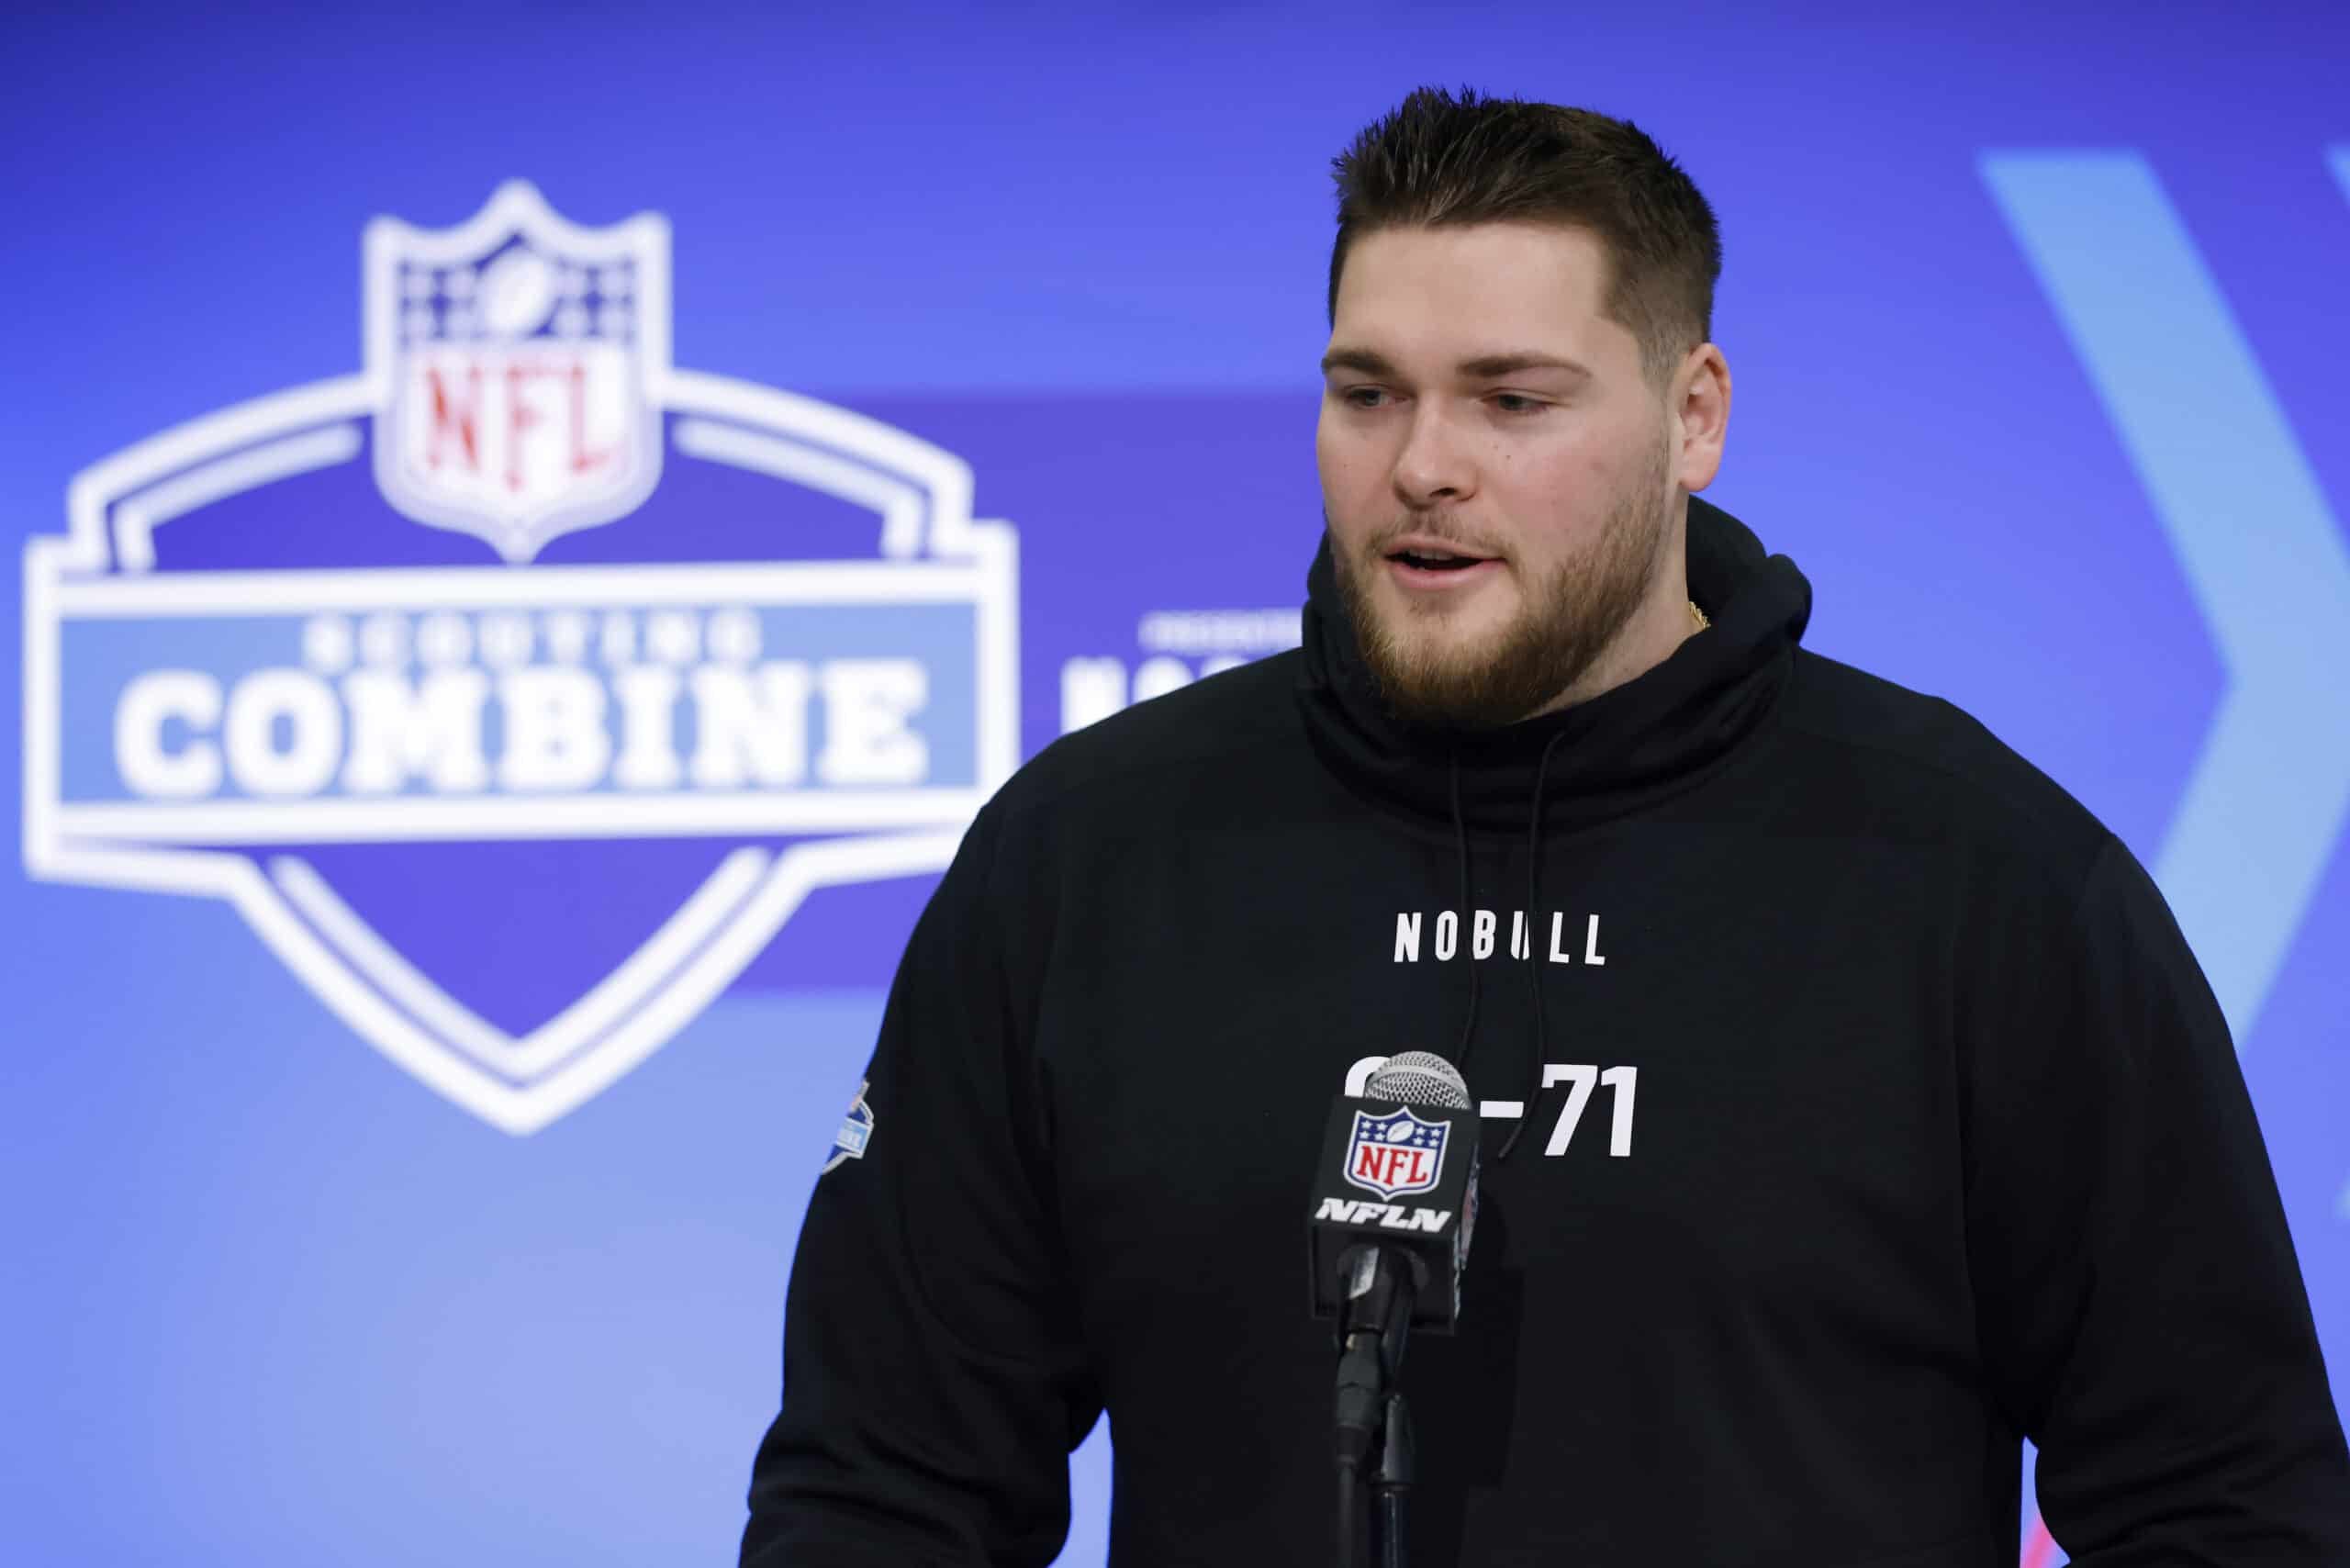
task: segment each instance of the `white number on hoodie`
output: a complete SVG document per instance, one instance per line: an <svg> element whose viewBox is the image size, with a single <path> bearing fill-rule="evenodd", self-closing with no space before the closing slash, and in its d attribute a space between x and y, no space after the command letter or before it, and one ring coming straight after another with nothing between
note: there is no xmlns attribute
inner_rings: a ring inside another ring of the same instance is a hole
<svg viewBox="0 0 2350 1568"><path fill-rule="evenodd" d="M1605 1084L1612 1091L1613 1107L1609 1155L1619 1158L1629 1156L1636 1102L1637 1067L1620 1066L1603 1070L1595 1064L1550 1064L1544 1065L1542 1082L1545 1089L1565 1081L1572 1087L1544 1151L1547 1157L1564 1154L1596 1084Z"/></svg>
<svg viewBox="0 0 2350 1568"><path fill-rule="evenodd" d="M1609 1155L1619 1158L1629 1157L1636 1102L1637 1067L1620 1066L1603 1070L1595 1064L1545 1064L1541 1085L1547 1089L1563 1081L1572 1083L1570 1093L1544 1151L1547 1157L1564 1153L1596 1085L1605 1085L1611 1091L1613 1106ZM1365 1092L1370 1080L1388 1059L1384 1055L1361 1058L1351 1066L1345 1080L1345 1094L1360 1097ZM1482 1107L1483 1116L1515 1118L1525 1114L1521 1101L1486 1101Z"/></svg>

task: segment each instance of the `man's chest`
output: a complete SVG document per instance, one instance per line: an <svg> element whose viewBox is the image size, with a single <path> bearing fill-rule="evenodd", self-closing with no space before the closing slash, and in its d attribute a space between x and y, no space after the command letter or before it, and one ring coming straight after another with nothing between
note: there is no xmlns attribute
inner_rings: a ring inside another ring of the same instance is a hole
<svg viewBox="0 0 2350 1568"><path fill-rule="evenodd" d="M1436 1050L1460 1064L1482 1109L1486 1210L1472 1266L1516 1271L1540 1299L1564 1282L1637 1281L1640 1288L1550 1302L1601 1327L1653 1309L1652 1293L1694 1293L1796 1321L1855 1276L1938 1289L1962 1247L1953 1029L1958 975L1929 854L1815 841L1741 840L1660 832L1551 849L1530 890L1524 852L1481 846L1462 901L1459 863L1442 845L1368 841L1353 854L1306 853L1278 837L1122 860L1059 933L1038 1019L1054 1108L1065 1224L1099 1310L1116 1315L1125 1290L1147 1294L1158 1257L1220 1259L1222 1289L1270 1312L1303 1302L1304 1200L1328 1103L1376 1059L1404 1049Z"/></svg>

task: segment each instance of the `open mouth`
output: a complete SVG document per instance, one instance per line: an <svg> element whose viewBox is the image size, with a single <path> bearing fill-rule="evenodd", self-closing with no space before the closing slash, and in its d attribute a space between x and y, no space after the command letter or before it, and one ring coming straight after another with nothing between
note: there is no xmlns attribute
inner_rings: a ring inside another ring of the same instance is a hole
<svg viewBox="0 0 2350 1568"><path fill-rule="evenodd" d="M1393 552L1387 556L1390 560L1418 570L1437 572L1450 572L1463 570L1485 564L1488 558L1427 549L1410 549Z"/></svg>

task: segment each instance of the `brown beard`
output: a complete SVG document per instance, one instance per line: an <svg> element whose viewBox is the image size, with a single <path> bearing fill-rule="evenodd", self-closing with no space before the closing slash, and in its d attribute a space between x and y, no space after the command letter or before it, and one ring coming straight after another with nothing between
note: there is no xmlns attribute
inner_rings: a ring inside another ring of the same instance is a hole
<svg viewBox="0 0 2350 1568"><path fill-rule="evenodd" d="M1411 530L1430 531L1425 518L1400 523L1367 543L1359 561L1330 541L1340 601L1382 699L1391 714L1405 723L1439 729L1483 730L1503 727L1534 715L1573 686L1616 638L1651 589L1670 520L1663 492L1668 458L1662 446L1636 483L1611 509L1589 550L1564 563L1533 588L1516 620L1482 644L1460 648L1438 647L1434 637L1408 637L1380 616L1368 592L1367 575L1383 568L1387 543Z"/></svg>

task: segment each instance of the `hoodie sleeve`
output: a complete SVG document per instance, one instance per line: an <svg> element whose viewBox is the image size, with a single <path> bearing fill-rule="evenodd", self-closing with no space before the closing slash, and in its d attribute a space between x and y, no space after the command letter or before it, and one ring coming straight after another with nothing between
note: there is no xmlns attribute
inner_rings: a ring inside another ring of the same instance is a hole
<svg viewBox="0 0 2350 1568"><path fill-rule="evenodd" d="M2125 846L2109 837L2073 910L2046 921L2009 920L1993 940L2010 1003L1972 1048L1967 1161L1968 1243L1986 1373L2010 1425L2040 1446L2037 1490L2049 1530L2076 1562L2099 1568L2143 1564L2350 1564L2350 1465L2284 1213L2223 1016L2157 889Z"/></svg>
<svg viewBox="0 0 2350 1568"><path fill-rule="evenodd" d="M977 820L912 934L892 986L863 1097L872 1118L863 1155L840 1160L817 1182L799 1239L784 1317L784 1400L755 1461L741 1562L748 1568L912 1568L925 1564L1047 1564L1069 1529L1068 1455L1098 1416L1056 1232L1046 1143L1024 1029L1002 960L1002 913L989 895L1001 815L993 805Z"/></svg>

